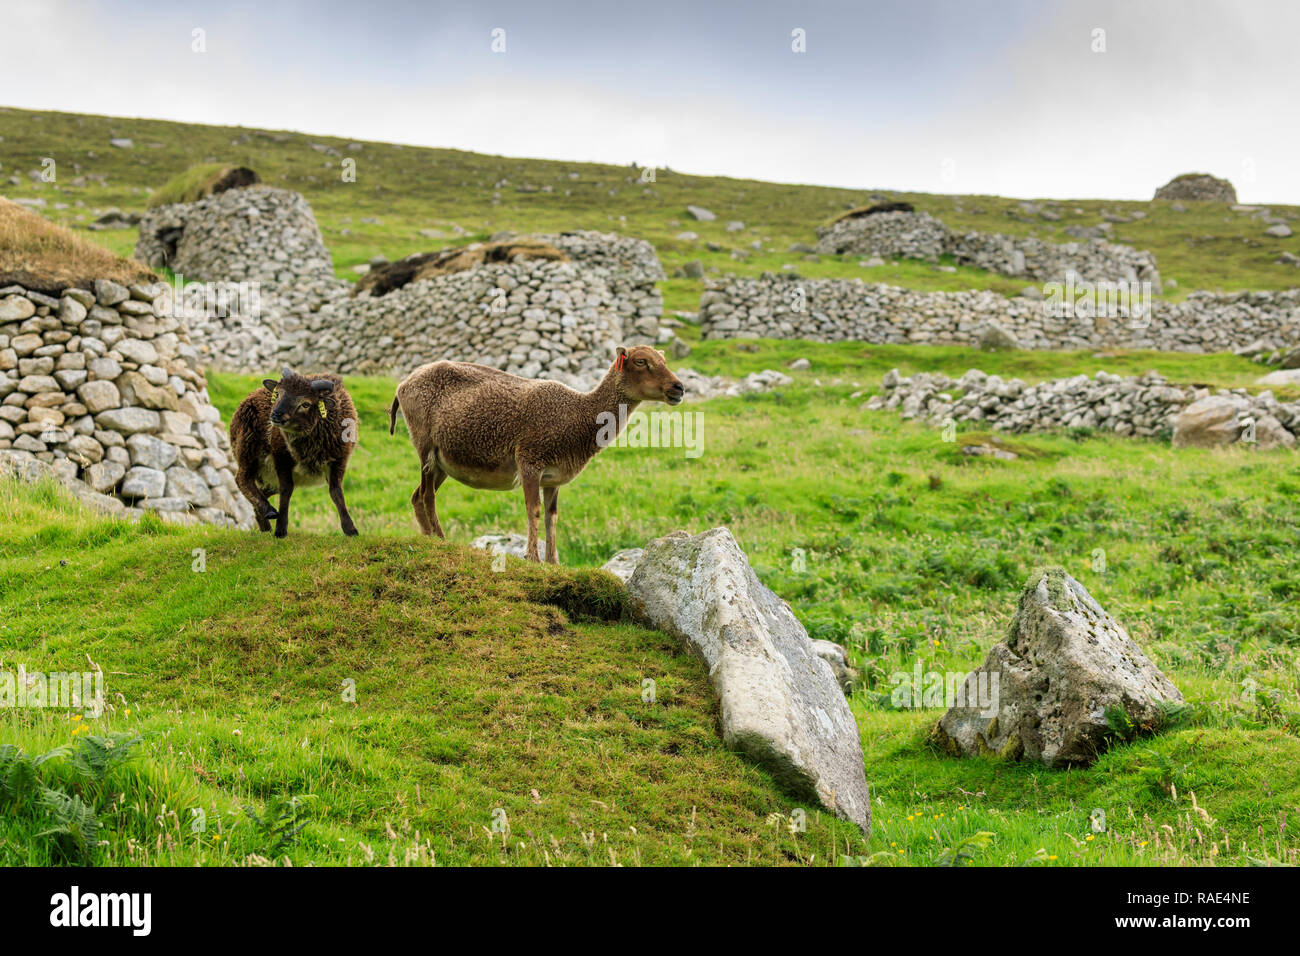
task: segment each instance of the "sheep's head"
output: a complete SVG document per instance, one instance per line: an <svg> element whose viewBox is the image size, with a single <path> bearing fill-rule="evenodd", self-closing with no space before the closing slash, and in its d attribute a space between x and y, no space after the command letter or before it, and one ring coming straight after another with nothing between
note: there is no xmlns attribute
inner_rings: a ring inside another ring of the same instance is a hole
<svg viewBox="0 0 1300 956"><path fill-rule="evenodd" d="M663 401L670 405L680 404L686 391L681 381L667 368L664 353L647 345L638 345L631 348L618 347L615 368L621 372L623 392L627 397L636 401Z"/></svg>
<svg viewBox="0 0 1300 956"><path fill-rule="evenodd" d="M335 387L333 382L321 379L313 380L293 372L287 366L283 371L281 381L264 380L263 385L272 395L274 402L270 415L271 424L288 433L302 433L309 432L328 416L326 398Z"/></svg>

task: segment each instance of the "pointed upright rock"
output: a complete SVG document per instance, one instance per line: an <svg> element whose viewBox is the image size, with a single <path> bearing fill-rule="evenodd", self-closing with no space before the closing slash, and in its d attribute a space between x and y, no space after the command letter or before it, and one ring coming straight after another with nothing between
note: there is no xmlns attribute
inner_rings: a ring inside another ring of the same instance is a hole
<svg viewBox="0 0 1300 956"><path fill-rule="evenodd" d="M1111 743L1116 719L1137 730L1157 730L1165 718L1168 706L1184 702L1180 692L1079 582L1057 566L1036 571L1025 584L1008 639L992 648L984 665L966 679L961 696L935 727L933 737L942 748L955 755L993 754L1009 758L1039 761L1050 767L1090 764Z"/></svg>

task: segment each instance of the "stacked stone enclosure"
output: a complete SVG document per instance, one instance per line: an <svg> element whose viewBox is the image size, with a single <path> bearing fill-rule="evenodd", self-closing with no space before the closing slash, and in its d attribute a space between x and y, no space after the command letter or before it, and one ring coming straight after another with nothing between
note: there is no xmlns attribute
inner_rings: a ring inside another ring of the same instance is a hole
<svg viewBox="0 0 1300 956"><path fill-rule="evenodd" d="M280 291L314 280L333 279L332 260L307 201L299 193L268 187L254 186L229 190L194 202L166 205L147 210L141 220L135 258L154 269L166 267L188 279L204 281L259 282Z"/></svg>
<svg viewBox="0 0 1300 956"><path fill-rule="evenodd" d="M252 511L236 490L228 439L217 409L210 402L198 355L183 321L158 306L161 284L126 287L101 278L92 291L71 287L55 298L16 285L0 289L0 463L27 475L49 474L67 484L84 501L112 514L152 511L173 520L250 528Z"/></svg>
<svg viewBox="0 0 1300 956"><path fill-rule="evenodd" d="M951 231L942 221L926 213L895 211L850 217L818 230L817 252L829 255L877 256L888 259L908 258L936 262L943 256L952 256L958 264L973 266L1004 275L1039 282L1064 281L1071 275L1089 282L1150 282L1155 292L1161 292L1161 282L1153 254L1099 239L1057 245L1037 238L973 232L962 234Z"/></svg>
<svg viewBox="0 0 1300 956"><path fill-rule="evenodd" d="M1045 301L1023 297L1008 298L990 291L924 292L855 280L811 279L766 273L759 278L735 278L712 283L701 296L700 313L703 338L759 337L821 341L854 340L877 344L916 343L974 345L991 323L1009 330L1020 348L1039 349L1123 348L1189 352L1231 351L1265 341L1277 348L1300 342L1300 290L1192 294L1182 302L1152 301L1148 316L1135 318L1104 315L1053 315Z"/></svg>
<svg viewBox="0 0 1300 956"><path fill-rule="evenodd" d="M1206 201L1233 203L1238 202L1235 188L1227 179L1220 179L1205 173L1186 173L1175 177L1169 182L1155 191L1153 198L1159 200Z"/></svg>
<svg viewBox="0 0 1300 956"><path fill-rule="evenodd" d="M196 348L209 368L257 373L282 367L326 369L345 374L403 374L424 363L441 359L477 361L528 377L548 377L583 385L609 364L618 345L656 342L663 302L656 283L665 276L651 243L614 234L580 231L536 237L564 252L569 262L518 259L415 282L381 296L352 293L352 283L336 278L309 206L301 195L277 188L235 189L192 203L158 207L141 222L136 258L159 264L205 284L197 302L188 292L182 305ZM233 302L257 301L256 310L218 308L220 297ZM233 285L252 282L254 297Z"/></svg>

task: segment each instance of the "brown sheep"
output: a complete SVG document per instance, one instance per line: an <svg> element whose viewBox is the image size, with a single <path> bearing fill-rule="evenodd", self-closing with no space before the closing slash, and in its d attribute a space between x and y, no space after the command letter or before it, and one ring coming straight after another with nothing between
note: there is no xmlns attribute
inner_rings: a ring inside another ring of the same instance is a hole
<svg viewBox="0 0 1300 956"><path fill-rule="evenodd" d="M448 475L475 489L510 490L522 485L528 518L527 559L538 562L538 525L545 493L546 562L559 564L555 533L559 487L573 480L610 438L608 427L611 415L621 428L630 414L643 400L680 404L686 392L682 383L668 370L662 353L648 346L618 347L615 362L595 390L583 394L557 382L526 379L480 364L440 361L417 368L399 384L390 413L390 433L394 432L397 412L401 409L422 467L421 482L410 499L422 533L445 537L436 513L436 491Z"/></svg>
<svg viewBox="0 0 1300 956"><path fill-rule="evenodd" d="M357 413L340 377L331 373L302 376L285 367L281 381L265 380L262 386L243 400L230 421L230 436L237 467L236 484L252 505L260 531L270 531L270 519L276 519L275 537L283 538L287 535L290 499L296 486L327 482L345 536L358 533L347 509L342 485L348 462L357 442ZM267 495L279 494L278 510L270 505Z"/></svg>

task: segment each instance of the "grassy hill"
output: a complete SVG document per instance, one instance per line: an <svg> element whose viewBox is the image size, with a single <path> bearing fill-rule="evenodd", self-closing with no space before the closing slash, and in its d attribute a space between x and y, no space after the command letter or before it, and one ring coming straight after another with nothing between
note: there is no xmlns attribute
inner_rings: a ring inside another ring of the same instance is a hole
<svg viewBox="0 0 1300 956"><path fill-rule="evenodd" d="M73 670L90 658L104 670L112 711L94 731L144 735L137 758L114 771L102 789L100 862L489 863L938 863L965 849L981 863L1099 864L1300 862L1291 819L1300 808L1299 562L1293 540L1300 518L1300 470L1292 453L1207 452L1084 432L1017 437L1018 461L964 460L930 428L857 408L886 367L965 369L1040 377L1023 363L1056 360L1052 371L1157 369L1179 380L1243 381L1258 368L1228 356L980 354L961 349L762 343L757 354L720 341L699 345L696 367L737 373L778 364L796 348L814 364L785 392L705 403L705 455L688 461L679 449L608 448L561 497L560 571L512 563L500 574L466 543L481 532L522 528L520 497L445 485L439 503L448 543L416 537L408 501L417 470L404 434L387 435L388 379L349 379L363 425L349 480L349 502L363 536L344 540L320 488L295 495L291 537L103 522L76 511L53 489L0 485L0 666ZM787 829L798 804L717 741L705 675L672 641L624 621L620 587L592 569L615 551L679 527L697 531L728 524L766 583L787 599L814 635L845 642L864 676L851 704L860 724L877 824L869 844L847 826L810 811L806 833ZM966 671L1003 635L1026 572L1043 562L1063 563L1121 620L1194 705L1171 733L1118 746L1090 770L1062 772L989 760L953 760L930 748L925 733L942 711L893 708L891 675L913 667ZM0 712L4 737L35 755L72 740L78 723L55 711ZM59 856L37 815L4 814L2 862L42 862ZM226 417L255 379L214 374L211 391ZM206 808L207 831L190 833L191 808ZM657 681L657 703L640 699L645 677ZM66 757L43 768L73 780ZM1106 833L1091 831L1093 810L1106 812ZM355 704L341 699L346 679L355 680ZM206 571L193 571L196 547L206 552ZM510 834L491 828L503 809ZM1103 548L1106 571L1090 568Z"/></svg>
<svg viewBox="0 0 1300 956"><path fill-rule="evenodd" d="M793 242L814 243L816 227L846 209L872 202L873 195L909 201L958 229L1038 236L1051 241L1073 241L1064 231L1069 225L1098 225L1105 213L1146 218L1114 225L1113 239L1155 252L1163 276L1179 284L1166 295L1177 298L1194 289L1280 289L1297 285L1300 269L1276 262L1280 251L1300 252L1300 238L1278 240L1263 235L1266 224L1223 203L1187 203L1187 212L1174 212L1172 203L1061 199L1058 222L1024 214L1018 201L998 197L907 193L887 189L857 190L769 183L657 169L654 183L643 183L636 167L513 158L264 130L0 108L0 191L9 196L47 199L46 214L60 221L91 222L97 208L142 211L152 191L198 163L245 164L269 183L302 192L311 202L340 275L380 252L392 259L451 243L456 225L477 239L499 230L534 231L585 228L620 231L653 241L669 272L689 260L701 259L706 268L749 275L791 264L807 277L862 277L915 288L942 290L986 288L1012 294L1026 284L966 267L949 274L925 263L901 262L870 270L857 266L858 257L825 257L814 263L786 250ZM664 285L668 309L695 310L702 280L674 279ZM135 230L98 232L97 240L127 256L136 244ZM41 169L43 157L56 161L56 183L34 183L28 172ZM688 202L714 211L717 221L696 223L685 213ZM356 161L356 182L343 182L342 160ZM1300 207L1273 206L1273 214L1300 220ZM113 137L134 140L130 150L110 146ZM421 238L421 229L441 230L446 239ZM753 253L746 261L731 259L732 248ZM684 229L699 234L696 242L676 239ZM731 220L744 222L744 231L726 232ZM18 187L5 181L17 174ZM757 240L763 251L748 249Z"/></svg>
<svg viewBox="0 0 1300 956"><path fill-rule="evenodd" d="M0 709L0 864L67 862L114 864L941 864L1095 865L1300 863L1294 816L1300 812L1300 470L1294 453L1182 449L1083 430L1013 438L1018 460L966 459L934 429L859 408L889 368L1043 377L1156 369L1175 381L1248 386L1261 369L1233 355L1021 352L986 354L963 348L701 340L688 326L696 370L736 376L809 358L787 390L701 404L705 450L608 448L560 498L560 570L511 563L500 573L467 543L482 532L523 528L522 497L445 485L438 502L447 543L416 536L408 502L418 473L405 433L387 434L391 379L348 378L363 426L348 478L348 501L362 537L345 540L322 488L295 494L290 538L99 519L77 509L54 487L0 481L0 671L103 669L109 712L96 721L53 710ZM699 256L716 268L752 273L793 261L804 275L864 275L918 287L1018 289L1018 284L966 268L950 275L916 262L863 271L854 260L807 262L782 250L870 192L692 177L662 170L644 187L629 168L510 159L247 130L0 109L0 176L21 175L10 195L44 197L50 217L73 225L99 207L142 210L150 190L198 162L241 163L311 199L340 272L380 251L392 257L452 241L419 238L418 229L613 229L653 239L669 268ZM787 600L813 635L843 643L863 676L850 701L860 727L876 822L871 840L793 799L716 739L714 705L702 667L673 641L626 620L621 586L595 569L616 551L680 528L695 532L727 524L766 584ZM1191 705L1167 734L1122 742L1090 769L1066 771L941 755L926 738L941 709L896 709L890 698L896 673L971 670L1004 633L1027 572L1060 563L1085 584L1183 691ZM1260 238L1262 223L1213 204L1176 214L1164 203L1061 203L1066 220L1092 224L1103 209L1147 211L1147 219L1117 227L1120 238L1154 250L1179 287L1280 288L1295 280ZM962 227L1060 237L1061 222L1020 223L1009 199L893 194ZM209 375L210 391L225 420L261 376ZM760 238L770 250L741 263L674 238L685 227L731 249ZM669 308L694 308L699 281L666 282ZM25 175L47 155L58 160L58 183L37 185ZM135 232L84 232L112 251L129 252ZM712 208L718 223L689 222L687 201ZM339 181L338 160L357 157L358 183Z"/></svg>

